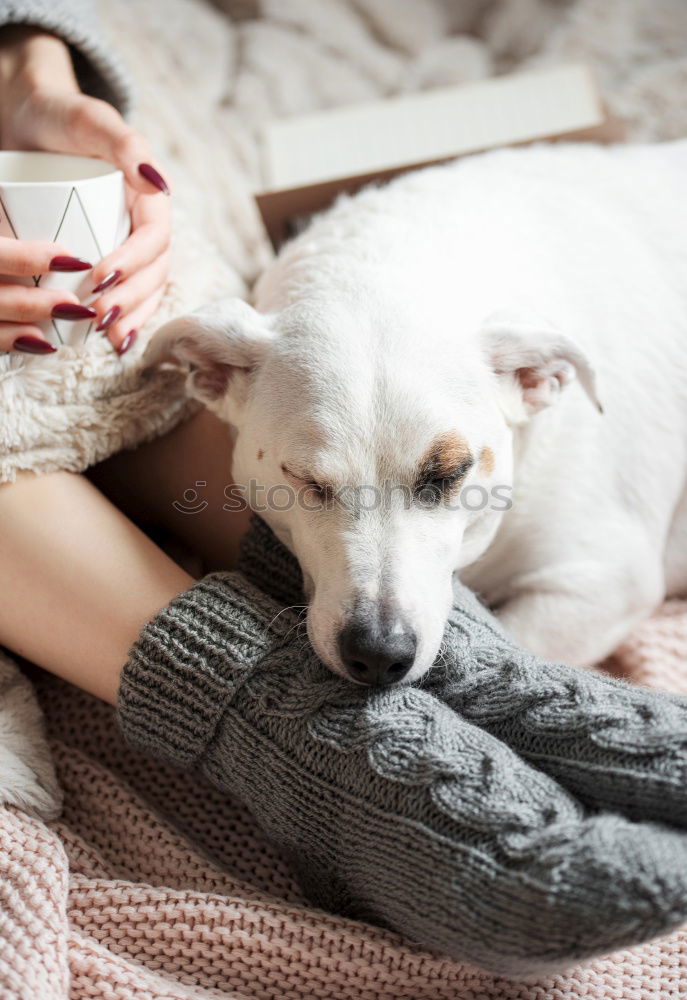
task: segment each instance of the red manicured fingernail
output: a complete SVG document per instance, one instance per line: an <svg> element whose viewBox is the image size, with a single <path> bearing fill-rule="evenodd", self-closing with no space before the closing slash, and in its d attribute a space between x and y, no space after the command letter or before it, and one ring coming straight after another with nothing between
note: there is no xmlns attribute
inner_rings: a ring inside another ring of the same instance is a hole
<svg viewBox="0 0 687 1000"><path fill-rule="evenodd" d="M51 312L52 317L57 319L72 320L73 321L92 318L97 315L94 309L82 305L70 303L61 303L54 306Z"/></svg>
<svg viewBox="0 0 687 1000"><path fill-rule="evenodd" d="M169 196L170 191L166 182L160 173L150 164L143 163L138 166L138 171L140 175L160 191Z"/></svg>
<svg viewBox="0 0 687 1000"><path fill-rule="evenodd" d="M120 356L126 353L131 347L136 339L137 333L136 329L132 329L125 337L120 346L117 352Z"/></svg>
<svg viewBox="0 0 687 1000"><path fill-rule="evenodd" d="M76 257L64 255L58 255L50 260L49 270L55 272L74 272L83 271L91 269L93 265L86 261Z"/></svg>
<svg viewBox="0 0 687 1000"><path fill-rule="evenodd" d="M56 348L46 341L30 335L25 335L17 338L13 344L13 349L22 352L39 355L52 353L56 352Z"/></svg>
<svg viewBox="0 0 687 1000"><path fill-rule="evenodd" d="M121 277L121 270L113 270L97 285L93 288L93 294L98 293L103 291L117 283Z"/></svg>
<svg viewBox="0 0 687 1000"><path fill-rule="evenodd" d="M121 312L121 308L117 305L114 305L107 311L96 328L96 332L104 331L117 319Z"/></svg>

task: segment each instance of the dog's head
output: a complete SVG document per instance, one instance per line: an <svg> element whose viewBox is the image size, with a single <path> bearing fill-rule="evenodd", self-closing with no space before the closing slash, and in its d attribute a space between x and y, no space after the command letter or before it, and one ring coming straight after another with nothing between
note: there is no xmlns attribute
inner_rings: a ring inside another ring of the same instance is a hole
<svg viewBox="0 0 687 1000"><path fill-rule="evenodd" d="M299 301L271 314L261 314L240 300L228 300L167 324L156 334L147 354L151 364L171 357L189 365L188 390L236 429L233 477L248 493L248 500L300 560L308 599L308 634L319 656L336 672L363 683L380 684L419 678L436 659L451 602L453 572L477 559L490 543L508 506L512 475L512 427L555 400L562 388L576 375L594 401L593 372L575 345L552 329L504 314L492 316L471 338L446 330L424 343L417 319L380 309L337 306L335 302Z"/></svg>

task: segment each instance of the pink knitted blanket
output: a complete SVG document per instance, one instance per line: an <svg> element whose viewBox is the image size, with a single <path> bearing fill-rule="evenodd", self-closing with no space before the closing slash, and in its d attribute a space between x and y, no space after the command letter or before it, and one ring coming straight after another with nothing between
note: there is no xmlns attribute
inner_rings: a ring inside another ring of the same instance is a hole
<svg viewBox="0 0 687 1000"><path fill-rule="evenodd" d="M687 989L687 927L665 938L582 965L558 976L528 984L510 982L422 950L388 932L308 908L284 860L270 847L247 812L203 783L129 751L119 739L111 709L68 686L41 674L36 684L47 719L66 805L61 819L48 825L11 809L0 809L0 997L4 1000L78 1000L95 997L110 1000L223 1000L238 998L324 1000L661 1000L684 997ZM634 634L605 667L641 683L687 693L687 602L672 601Z"/></svg>

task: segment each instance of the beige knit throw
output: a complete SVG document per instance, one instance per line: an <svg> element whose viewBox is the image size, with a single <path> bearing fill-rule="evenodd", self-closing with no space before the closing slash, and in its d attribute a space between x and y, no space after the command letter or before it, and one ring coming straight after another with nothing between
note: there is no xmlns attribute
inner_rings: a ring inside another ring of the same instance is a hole
<svg viewBox="0 0 687 1000"><path fill-rule="evenodd" d="M110 708L42 674L35 679L65 797L62 818L47 825L11 808L0 809L0 998L31 1000L152 1000L254 998L313 1000L674 1000L685 995L687 979L687 930L538 983L514 984L420 950L390 933L308 909L287 867L244 810L202 783L135 754L121 744ZM217 5L248 18L231 24L215 9L191 0L111 0L103 6L116 45L124 52L140 89L139 123L171 165L178 218L175 275L169 310L217 295L242 293L267 257L266 243L248 195L257 178L256 126L267 117L468 79L525 64L580 57L594 64L613 110L628 118L632 139L673 138L687 134L687 8L682 0L512 0L493 2L438 0L262 0L263 19L249 20L258 3L218 0ZM632 636L607 667L642 683L687 693L687 603L672 601ZM110 427L111 447L145 433L122 420L126 433ZM88 457L101 453L88 435L82 441ZM96 360L85 374L106 375ZM480 39L460 33L476 29Z"/></svg>

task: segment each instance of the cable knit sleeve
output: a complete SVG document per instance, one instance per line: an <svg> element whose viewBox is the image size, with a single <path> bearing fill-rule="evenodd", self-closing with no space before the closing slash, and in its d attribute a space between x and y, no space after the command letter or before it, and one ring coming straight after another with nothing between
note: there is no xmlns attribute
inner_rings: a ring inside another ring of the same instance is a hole
<svg viewBox="0 0 687 1000"><path fill-rule="evenodd" d="M0 27L7 25L26 25L36 27L59 36L69 45L80 87L87 94L106 100L125 114L129 109L131 101L131 87L129 77L118 58L112 52L104 38L93 0L0 0Z"/></svg>

